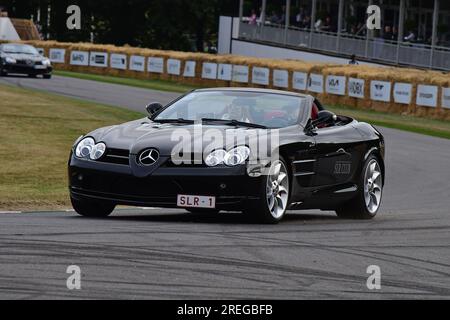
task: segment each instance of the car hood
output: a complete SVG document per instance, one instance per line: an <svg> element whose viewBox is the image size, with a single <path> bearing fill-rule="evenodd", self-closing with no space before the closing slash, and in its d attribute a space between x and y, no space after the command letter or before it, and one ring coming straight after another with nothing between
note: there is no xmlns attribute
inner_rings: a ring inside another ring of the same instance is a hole
<svg viewBox="0 0 450 320"><path fill-rule="evenodd" d="M93 137L96 142L104 142L108 148L128 150L135 155L148 148L157 148L162 156L170 156L175 148L180 146L180 142L190 143L191 146L202 146L202 152L206 146L211 145L211 140L206 137L219 134L223 136L222 142L216 142L225 149L229 149L236 145L236 142L225 138L232 136L239 137L238 144L243 145L250 144L257 140L261 143L263 139L266 139L268 130L217 125L206 125L200 126L181 124L162 124L153 122L147 119L138 120L114 126L97 129L87 135Z"/></svg>

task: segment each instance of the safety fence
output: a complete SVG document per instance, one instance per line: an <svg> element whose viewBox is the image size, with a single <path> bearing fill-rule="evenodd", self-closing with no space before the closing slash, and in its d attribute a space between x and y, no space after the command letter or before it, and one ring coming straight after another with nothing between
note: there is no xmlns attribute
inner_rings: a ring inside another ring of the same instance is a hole
<svg viewBox="0 0 450 320"><path fill-rule="evenodd" d="M153 79L172 80L191 84L207 86L239 86L262 87L294 91L315 95L326 104L341 104L363 109L370 109L379 111L414 115L446 120L450 120L450 75L442 72L413 69L314 63L292 60L277 60L228 55L216 55L122 47L76 43L62 43L46 41L27 42L38 48L44 55L48 56L57 70L61 70L144 79Z"/></svg>

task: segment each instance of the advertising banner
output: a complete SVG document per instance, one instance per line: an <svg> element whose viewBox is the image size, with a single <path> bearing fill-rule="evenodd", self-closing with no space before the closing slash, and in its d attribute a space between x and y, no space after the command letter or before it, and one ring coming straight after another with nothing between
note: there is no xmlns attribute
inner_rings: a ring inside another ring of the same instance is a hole
<svg viewBox="0 0 450 320"><path fill-rule="evenodd" d="M140 56L132 55L130 58L130 67L129 65L130 70L144 72L145 70L145 58L144 56Z"/></svg>
<svg viewBox="0 0 450 320"><path fill-rule="evenodd" d="M232 65L230 64L219 64L218 67L218 71L217 78L220 80L230 81L232 78Z"/></svg>
<svg viewBox="0 0 450 320"><path fill-rule="evenodd" d="M348 83L348 95L355 98L364 99L365 95L365 79L349 78Z"/></svg>
<svg viewBox="0 0 450 320"><path fill-rule="evenodd" d="M390 102L391 100L391 86L392 86L390 82L382 81L377 81L373 80L372 82L371 80L371 86L370 90L371 100L378 101L386 102Z"/></svg>
<svg viewBox="0 0 450 320"><path fill-rule="evenodd" d="M252 70L252 83L262 85L268 85L269 83L269 75L270 69L262 67L253 67Z"/></svg>
<svg viewBox="0 0 450 320"><path fill-rule="evenodd" d="M65 49L53 49L53 48L49 50L49 58L52 63L65 63Z"/></svg>
<svg viewBox="0 0 450 320"><path fill-rule="evenodd" d="M277 70L277 69L273 71L273 85L277 87L284 88L288 88L289 84L289 74L287 70Z"/></svg>
<svg viewBox="0 0 450 320"><path fill-rule="evenodd" d="M155 73L163 73L164 71L164 59L160 57L149 57L148 59L148 63L147 68L148 72Z"/></svg>
<svg viewBox="0 0 450 320"><path fill-rule="evenodd" d="M185 61L183 76L186 77L195 77L195 75L196 61Z"/></svg>
<svg viewBox="0 0 450 320"><path fill-rule="evenodd" d="M240 65L233 65L232 72L232 81L236 82L247 83L248 83L249 79L249 70L248 66Z"/></svg>
<svg viewBox="0 0 450 320"><path fill-rule="evenodd" d="M331 94L340 95L345 95L346 89L346 77L344 76L339 76L329 75L328 77L327 75L326 86L326 92Z"/></svg>
<svg viewBox="0 0 450 320"><path fill-rule="evenodd" d="M73 65L84 66L88 66L89 64L89 52L85 51L71 51L70 60L70 64Z"/></svg>
<svg viewBox="0 0 450 320"><path fill-rule="evenodd" d="M117 69L126 70L127 66L127 56L123 54L119 54L113 53L110 56L110 64L111 68Z"/></svg>
<svg viewBox="0 0 450 320"><path fill-rule="evenodd" d="M202 78L205 79L213 79L213 80L217 79L217 65L216 63L204 62L202 68Z"/></svg>
<svg viewBox="0 0 450 320"><path fill-rule="evenodd" d="M416 104L420 106L433 107L437 107L438 95L438 87L436 86L424 85L418 85L417 89L417 93Z"/></svg>
<svg viewBox="0 0 450 320"><path fill-rule="evenodd" d="M393 91L394 101L395 103L404 104L410 104L412 100L412 84L404 83L396 83L395 82Z"/></svg>
<svg viewBox="0 0 450 320"><path fill-rule="evenodd" d="M181 69L181 61L177 59L168 59L167 62L167 73L173 75L180 75Z"/></svg>
<svg viewBox="0 0 450 320"><path fill-rule="evenodd" d="M107 67L108 61L107 62L108 57L108 53L104 52L90 52L90 61L89 65L91 66L100 67Z"/></svg>
<svg viewBox="0 0 450 320"><path fill-rule="evenodd" d="M314 92L317 93L323 93L323 85L324 79L323 75L319 74L311 74L308 80L308 91Z"/></svg>
<svg viewBox="0 0 450 320"><path fill-rule="evenodd" d="M295 71L297 72L293 72L293 80L292 78L293 84L293 88L297 90L306 91L308 82L308 74L303 72L299 72Z"/></svg>

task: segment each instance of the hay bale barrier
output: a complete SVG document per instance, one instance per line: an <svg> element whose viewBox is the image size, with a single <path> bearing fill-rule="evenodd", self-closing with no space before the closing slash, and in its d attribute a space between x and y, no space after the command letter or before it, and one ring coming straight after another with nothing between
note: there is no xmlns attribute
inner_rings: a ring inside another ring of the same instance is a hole
<svg viewBox="0 0 450 320"><path fill-rule="evenodd" d="M450 121L450 74L441 72L427 70L387 67L378 67L362 65L356 66L308 62L296 60L282 60L257 58L231 55L216 55L200 53L168 51L129 47L120 47L87 43L64 43L53 41L24 41L42 50L45 55L55 59L53 63L56 70L62 70L85 73L133 78L145 80L161 79L202 86L216 87L221 86L242 86L280 89L312 94L327 104L339 104L361 109L365 109L444 120Z"/></svg>

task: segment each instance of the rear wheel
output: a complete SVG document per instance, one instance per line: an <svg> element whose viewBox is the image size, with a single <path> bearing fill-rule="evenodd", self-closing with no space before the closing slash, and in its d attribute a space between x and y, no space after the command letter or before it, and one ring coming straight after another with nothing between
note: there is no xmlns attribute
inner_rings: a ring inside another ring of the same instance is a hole
<svg viewBox="0 0 450 320"><path fill-rule="evenodd" d="M113 211L115 209L115 205L110 203L98 201L91 201L79 200L71 198L72 205L75 211L80 215L87 217L106 217L110 215Z"/></svg>
<svg viewBox="0 0 450 320"><path fill-rule="evenodd" d="M246 208L245 212L255 217L258 221L275 224L282 220L286 212L289 198L289 173L284 159L280 158L272 163L267 176L264 176L261 186L260 195L260 200L247 208Z"/></svg>
<svg viewBox="0 0 450 320"><path fill-rule="evenodd" d="M352 200L336 210L337 215L342 218L365 219L371 219L375 217L379 209L381 203L383 188L383 182L382 173L378 158L372 155L365 162L358 187L358 195Z"/></svg>

